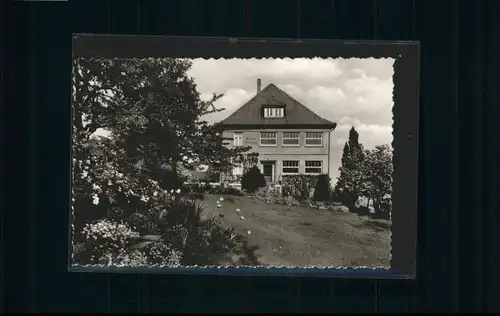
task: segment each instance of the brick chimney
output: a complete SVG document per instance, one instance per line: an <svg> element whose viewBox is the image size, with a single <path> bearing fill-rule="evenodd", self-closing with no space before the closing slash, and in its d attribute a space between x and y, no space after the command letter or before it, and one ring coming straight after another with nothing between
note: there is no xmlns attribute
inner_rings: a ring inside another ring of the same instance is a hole
<svg viewBox="0 0 500 316"><path fill-rule="evenodd" d="M261 78L257 79L257 93L258 95L261 91L261 79L259 79Z"/></svg>

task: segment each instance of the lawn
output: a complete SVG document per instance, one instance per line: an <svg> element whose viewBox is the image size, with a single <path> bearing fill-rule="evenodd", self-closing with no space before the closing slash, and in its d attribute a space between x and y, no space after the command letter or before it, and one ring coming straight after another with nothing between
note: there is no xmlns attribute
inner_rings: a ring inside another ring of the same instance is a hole
<svg viewBox="0 0 500 316"><path fill-rule="evenodd" d="M258 261L258 265L307 266L346 266L389 267L390 261L390 221L370 218L351 213L314 209L301 206L289 206L270 204L240 196L214 195L207 195L203 202L206 206L205 216L212 216L218 213L222 213L223 217L219 216L221 226L233 226L238 233L247 236L249 248L253 249L253 262ZM248 250L246 254L232 254L220 264L229 264L233 262L246 262L242 256L248 256ZM216 207L216 203L221 197L225 198L220 209Z"/></svg>

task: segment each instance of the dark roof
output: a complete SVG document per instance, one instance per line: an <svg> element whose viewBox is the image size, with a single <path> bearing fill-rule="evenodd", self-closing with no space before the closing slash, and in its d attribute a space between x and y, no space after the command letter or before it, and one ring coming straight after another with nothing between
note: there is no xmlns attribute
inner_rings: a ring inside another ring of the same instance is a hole
<svg viewBox="0 0 500 316"><path fill-rule="evenodd" d="M293 98L274 84L270 84L258 94L243 105L227 118L218 124L226 127L235 126L242 128L247 127L268 126L272 128L297 126L315 128L335 128L336 124L321 117ZM262 114L262 105L285 105L285 118L264 118Z"/></svg>

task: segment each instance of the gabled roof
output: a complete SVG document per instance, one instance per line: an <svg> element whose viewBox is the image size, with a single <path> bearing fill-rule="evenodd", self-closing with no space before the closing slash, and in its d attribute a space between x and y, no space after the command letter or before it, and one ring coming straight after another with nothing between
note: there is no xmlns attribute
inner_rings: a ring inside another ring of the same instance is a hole
<svg viewBox="0 0 500 316"><path fill-rule="evenodd" d="M259 93L254 97L244 104L232 114L217 124L224 127L253 128L257 127L284 128L294 126L298 126L306 128L335 128L336 124L321 117L293 98L275 85L271 83L267 86ZM262 114L262 105L285 105L285 118L264 118Z"/></svg>

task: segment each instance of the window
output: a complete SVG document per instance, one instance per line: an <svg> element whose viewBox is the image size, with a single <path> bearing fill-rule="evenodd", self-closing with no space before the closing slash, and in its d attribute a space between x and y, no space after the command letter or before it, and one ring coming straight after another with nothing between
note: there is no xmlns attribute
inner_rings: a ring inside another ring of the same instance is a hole
<svg viewBox="0 0 500 316"><path fill-rule="evenodd" d="M277 146L277 133L275 132L261 132L260 135L260 145L263 146Z"/></svg>
<svg viewBox="0 0 500 316"><path fill-rule="evenodd" d="M233 145L236 146L242 146L243 144L243 136L241 132L236 133L235 131L233 138Z"/></svg>
<svg viewBox="0 0 500 316"><path fill-rule="evenodd" d="M267 118L280 118L284 117L284 109L282 108L269 107L264 109L264 117Z"/></svg>
<svg viewBox="0 0 500 316"><path fill-rule="evenodd" d="M299 132L283 132L282 137L282 145L285 146L299 146Z"/></svg>
<svg viewBox="0 0 500 316"><path fill-rule="evenodd" d="M308 174L318 174L322 173L322 161L305 161L305 173Z"/></svg>
<svg viewBox="0 0 500 316"><path fill-rule="evenodd" d="M299 172L299 161L283 161L282 173L285 174L298 174Z"/></svg>
<svg viewBox="0 0 500 316"><path fill-rule="evenodd" d="M321 132L306 132L305 145L308 146L322 146L322 139L323 133Z"/></svg>

